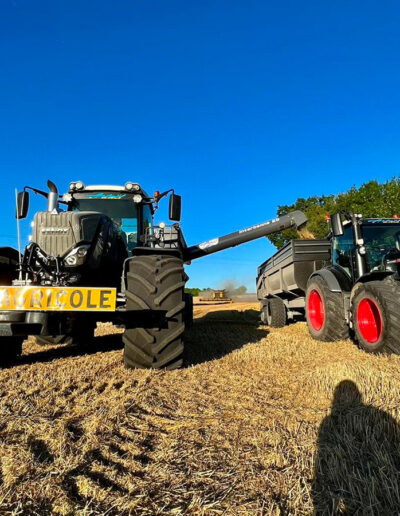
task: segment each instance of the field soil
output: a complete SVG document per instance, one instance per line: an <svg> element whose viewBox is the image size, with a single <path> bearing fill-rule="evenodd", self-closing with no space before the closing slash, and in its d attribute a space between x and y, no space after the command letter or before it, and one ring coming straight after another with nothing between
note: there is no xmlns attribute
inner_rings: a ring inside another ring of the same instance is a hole
<svg viewBox="0 0 400 516"><path fill-rule="evenodd" d="M400 464L400 357L367 355L350 341L324 343L310 340L305 323L297 323L282 329L272 329L259 324L258 304L238 304L195 306L196 321L188 336L184 368L176 371L126 370L123 365L120 331L107 323L100 326L92 349L82 351L73 346L39 347L32 338L25 343L23 355L16 365L0 370L0 514L56 515L255 514L357 514L370 515L397 514L400 506L399 478Z"/></svg>

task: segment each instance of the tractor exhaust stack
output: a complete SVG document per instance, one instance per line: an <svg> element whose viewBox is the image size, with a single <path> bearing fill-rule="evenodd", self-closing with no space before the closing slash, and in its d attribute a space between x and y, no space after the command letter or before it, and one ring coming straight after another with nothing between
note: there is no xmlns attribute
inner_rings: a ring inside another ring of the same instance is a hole
<svg viewBox="0 0 400 516"><path fill-rule="evenodd" d="M47 211L49 212L58 211L58 203L59 197L58 190L56 186L52 181L48 180L47 185L50 191L47 195Z"/></svg>

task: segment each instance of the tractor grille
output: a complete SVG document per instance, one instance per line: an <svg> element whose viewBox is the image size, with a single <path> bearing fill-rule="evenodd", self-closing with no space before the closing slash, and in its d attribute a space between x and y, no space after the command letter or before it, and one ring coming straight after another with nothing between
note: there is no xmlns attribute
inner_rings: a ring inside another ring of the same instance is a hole
<svg viewBox="0 0 400 516"><path fill-rule="evenodd" d="M47 212L39 212L35 214L33 227L32 242L36 243L46 254L56 257L60 257L64 255L82 241L92 242L97 228L100 221L104 216L96 212L63 212L58 214Z"/></svg>

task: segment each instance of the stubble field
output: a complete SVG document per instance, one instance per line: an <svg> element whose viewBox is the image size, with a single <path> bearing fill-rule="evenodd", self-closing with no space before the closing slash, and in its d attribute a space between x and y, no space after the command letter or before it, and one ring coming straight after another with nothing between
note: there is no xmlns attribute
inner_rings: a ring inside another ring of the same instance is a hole
<svg viewBox="0 0 400 516"><path fill-rule="evenodd" d="M240 304L195 307L196 321L188 336L184 368L176 371L126 370L123 365L120 337L110 324L99 327L92 352L84 354L74 347L39 347L30 339L18 364L0 371L0 514L124 515L191 514L397 514L400 503L399 482L400 460L399 413L400 357L366 355L349 340L337 343L323 343L310 340L305 323L298 323L276 331L258 323L258 304Z"/></svg>

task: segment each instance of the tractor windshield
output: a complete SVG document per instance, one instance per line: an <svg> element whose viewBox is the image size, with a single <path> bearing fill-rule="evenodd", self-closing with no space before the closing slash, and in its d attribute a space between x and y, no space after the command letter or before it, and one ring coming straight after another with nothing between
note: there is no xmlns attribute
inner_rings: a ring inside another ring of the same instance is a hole
<svg viewBox="0 0 400 516"><path fill-rule="evenodd" d="M368 265L370 271L383 269L385 258L389 252L400 252L400 220L393 219L393 222L384 224L380 223L368 224L362 224L362 232Z"/></svg>
<svg viewBox="0 0 400 516"><path fill-rule="evenodd" d="M134 203L131 197L125 199L123 198L75 198L71 207L71 211L93 211L101 213L111 218L113 222L129 250L131 250L137 245L138 223L138 212L136 203Z"/></svg>

